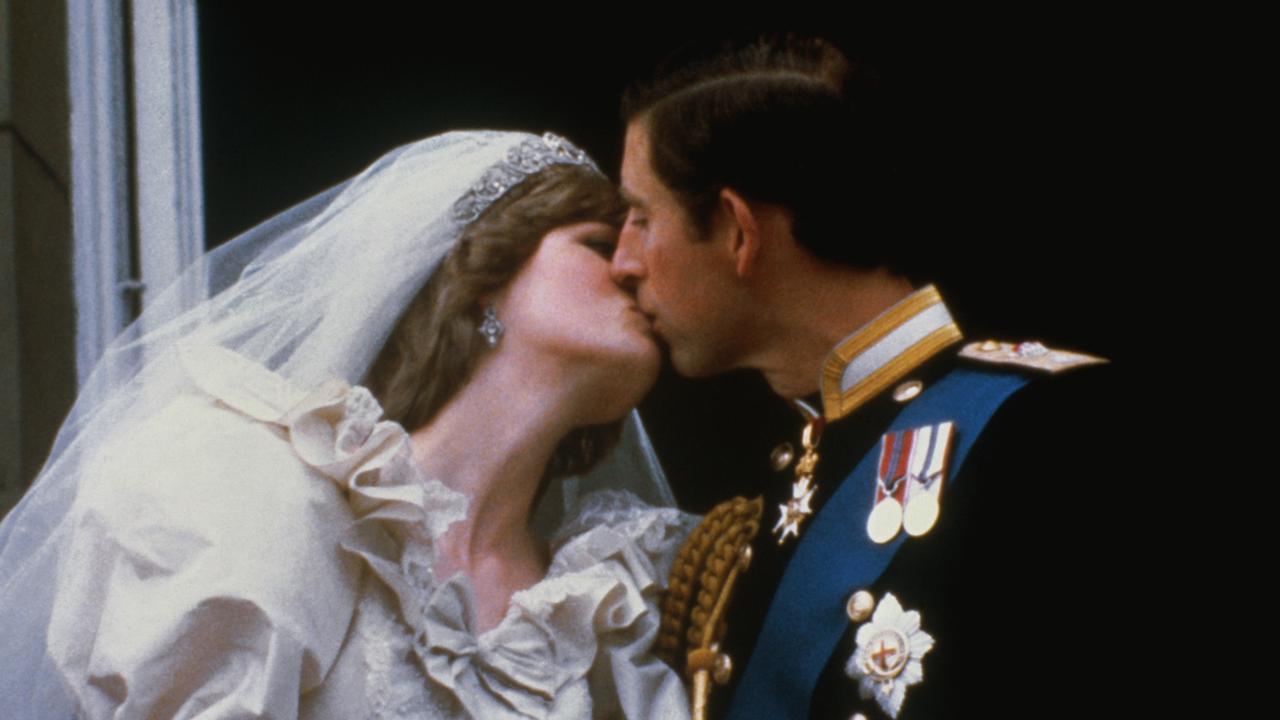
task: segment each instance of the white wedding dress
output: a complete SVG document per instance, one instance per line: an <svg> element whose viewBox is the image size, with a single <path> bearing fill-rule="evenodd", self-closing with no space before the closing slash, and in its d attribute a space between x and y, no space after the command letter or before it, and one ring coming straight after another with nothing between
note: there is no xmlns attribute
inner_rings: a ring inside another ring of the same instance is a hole
<svg viewBox="0 0 1280 720"><path fill-rule="evenodd" d="M49 653L87 717L455 718L679 718L688 716L687 695L677 675L648 652L659 625L657 601L676 550L693 526L694 518L673 508L653 508L625 491L598 491L575 501L551 541L553 560L546 578L513 596L507 614L495 628L477 633L472 590L466 576L433 577L433 540L466 513L466 498L420 472L410 458L405 429L380 419L381 409L366 389L335 381L305 392L262 366L224 349L189 347L173 354L190 381L163 409L92 459L71 512L75 538L60 564L48 640Z"/></svg>

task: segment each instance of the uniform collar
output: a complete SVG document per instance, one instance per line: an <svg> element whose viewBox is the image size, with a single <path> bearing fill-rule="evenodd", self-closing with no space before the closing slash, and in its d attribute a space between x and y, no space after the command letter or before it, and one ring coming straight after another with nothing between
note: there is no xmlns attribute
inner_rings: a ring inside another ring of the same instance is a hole
<svg viewBox="0 0 1280 720"><path fill-rule="evenodd" d="M909 295L845 338L831 351L823 365L820 385L824 416L829 422L846 416L918 367L931 357L963 337L936 288L931 284Z"/></svg>

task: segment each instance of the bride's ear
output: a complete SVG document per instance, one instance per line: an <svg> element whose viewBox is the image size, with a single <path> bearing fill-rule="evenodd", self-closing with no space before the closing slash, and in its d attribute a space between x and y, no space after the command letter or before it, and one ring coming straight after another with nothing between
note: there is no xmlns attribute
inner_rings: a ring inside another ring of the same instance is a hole
<svg viewBox="0 0 1280 720"><path fill-rule="evenodd" d="M477 296L474 301L473 312L478 316L488 308L496 308L500 313L507 295L506 286L483 293Z"/></svg>
<svg viewBox="0 0 1280 720"><path fill-rule="evenodd" d="M731 188L723 188L719 196L721 216L725 224L727 249L732 259L735 274L740 278L747 278L754 271L759 258L761 239L760 224L756 211L748 201Z"/></svg>

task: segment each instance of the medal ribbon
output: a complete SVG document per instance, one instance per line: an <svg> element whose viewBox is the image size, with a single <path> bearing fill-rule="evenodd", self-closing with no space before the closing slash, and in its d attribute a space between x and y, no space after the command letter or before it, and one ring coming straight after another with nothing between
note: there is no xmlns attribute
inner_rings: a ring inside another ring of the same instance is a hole
<svg viewBox="0 0 1280 720"><path fill-rule="evenodd" d="M875 504L890 496L901 502L905 500L907 483L902 481L908 477L910 467L909 463L918 430L908 430L900 432L886 434L882 439L882 450L876 487Z"/></svg>
<svg viewBox="0 0 1280 720"><path fill-rule="evenodd" d="M936 492L940 497L941 485L934 489L934 483L944 474L948 445L954 424L950 421L920 428L914 431L923 436L917 448L918 452L912 458L909 487L906 493L906 501L910 501L912 497L928 492Z"/></svg>

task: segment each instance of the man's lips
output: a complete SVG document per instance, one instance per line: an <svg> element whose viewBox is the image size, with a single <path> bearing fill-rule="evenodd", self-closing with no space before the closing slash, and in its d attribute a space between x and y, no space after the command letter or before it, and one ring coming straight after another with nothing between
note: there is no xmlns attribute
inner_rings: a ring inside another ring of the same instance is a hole
<svg viewBox="0 0 1280 720"><path fill-rule="evenodd" d="M647 308L642 299L637 299L634 307L642 315L652 322L656 317L656 312L653 311Z"/></svg>
<svg viewBox="0 0 1280 720"><path fill-rule="evenodd" d="M662 338L657 326L657 320L655 315L646 311L638 305L634 305L629 309L633 312L642 320L649 333L657 340L661 341Z"/></svg>
<svg viewBox="0 0 1280 720"><path fill-rule="evenodd" d="M644 318L645 322L655 334L659 334L657 330L657 326L658 320L656 312L648 308L643 298L637 295L632 298L633 302L632 309Z"/></svg>

